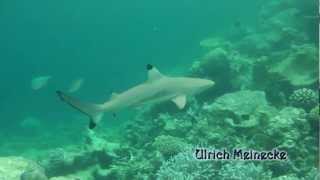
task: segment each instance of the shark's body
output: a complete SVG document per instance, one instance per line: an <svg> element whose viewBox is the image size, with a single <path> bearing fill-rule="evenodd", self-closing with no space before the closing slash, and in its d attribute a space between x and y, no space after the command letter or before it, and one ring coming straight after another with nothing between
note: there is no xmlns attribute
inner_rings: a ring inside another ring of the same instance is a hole
<svg viewBox="0 0 320 180"><path fill-rule="evenodd" d="M214 82L210 80L196 78L176 77L170 77L162 75L158 70L151 65L147 65L148 73L148 79L147 81L128 90L120 94L113 93L109 101L102 104L92 104L84 103L59 91L56 92L62 100L66 102L73 107L77 109L90 117L90 123L89 128L93 129L100 120L103 113L106 112L116 112L122 109L130 107L137 107L143 105L157 103L169 100L171 100L181 109L185 107L186 101L186 97L196 94L213 86Z"/></svg>

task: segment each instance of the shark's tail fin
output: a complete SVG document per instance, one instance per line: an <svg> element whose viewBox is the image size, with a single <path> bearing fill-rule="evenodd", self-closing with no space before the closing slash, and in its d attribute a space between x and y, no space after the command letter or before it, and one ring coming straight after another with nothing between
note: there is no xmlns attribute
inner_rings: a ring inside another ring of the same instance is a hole
<svg viewBox="0 0 320 180"><path fill-rule="evenodd" d="M67 95L61 91L56 91L57 95L61 98L60 99L68 104L79 111L87 115L90 119L89 128L92 129L96 127L97 123L101 120L103 113L102 109L102 105L97 104L93 104L82 102L78 100L77 99Z"/></svg>

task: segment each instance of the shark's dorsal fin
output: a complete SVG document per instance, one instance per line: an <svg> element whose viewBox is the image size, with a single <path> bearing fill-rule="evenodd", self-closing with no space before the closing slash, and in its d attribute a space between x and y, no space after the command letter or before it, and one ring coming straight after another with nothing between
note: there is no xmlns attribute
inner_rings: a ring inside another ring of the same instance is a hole
<svg viewBox="0 0 320 180"><path fill-rule="evenodd" d="M178 96L171 100L177 105L177 106L179 109L183 109L185 107L186 103L186 95L182 95Z"/></svg>
<svg viewBox="0 0 320 180"><path fill-rule="evenodd" d="M148 75L148 82L150 82L160 79L164 77L164 75L159 72L159 70L152 65L150 64L147 65Z"/></svg>
<svg viewBox="0 0 320 180"><path fill-rule="evenodd" d="M110 98L111 100L115 98L120 94L116 93L112 93Z"/></svg>

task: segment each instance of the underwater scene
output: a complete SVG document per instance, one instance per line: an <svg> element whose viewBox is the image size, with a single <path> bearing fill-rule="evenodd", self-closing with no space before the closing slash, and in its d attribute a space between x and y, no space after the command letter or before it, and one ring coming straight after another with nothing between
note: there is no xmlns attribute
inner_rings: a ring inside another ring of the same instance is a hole
<svg viewBox="0 0 320 180"><path fill-rule="evenodd" d="M175 0L130 0L99 0L95 1L75 0L64 1L22 0L1 0L0 5L0 81L0 112L1 116L0 135L0 180L316 180L320 179L319 164L319 56L319 2L315 0Z"/></svg>

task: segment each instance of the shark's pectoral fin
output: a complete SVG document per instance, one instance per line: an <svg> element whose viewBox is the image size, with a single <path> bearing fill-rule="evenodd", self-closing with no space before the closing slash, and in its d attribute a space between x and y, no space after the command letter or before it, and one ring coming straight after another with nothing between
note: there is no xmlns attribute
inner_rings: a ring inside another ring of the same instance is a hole
<svg viewBox="0 0 320 180"><path fill-rule="evenodd" d="M182 95L178 96L171 100L177 105L177 106L179 109L183 109L185 107L186 103L186 95Z"/></svg>

